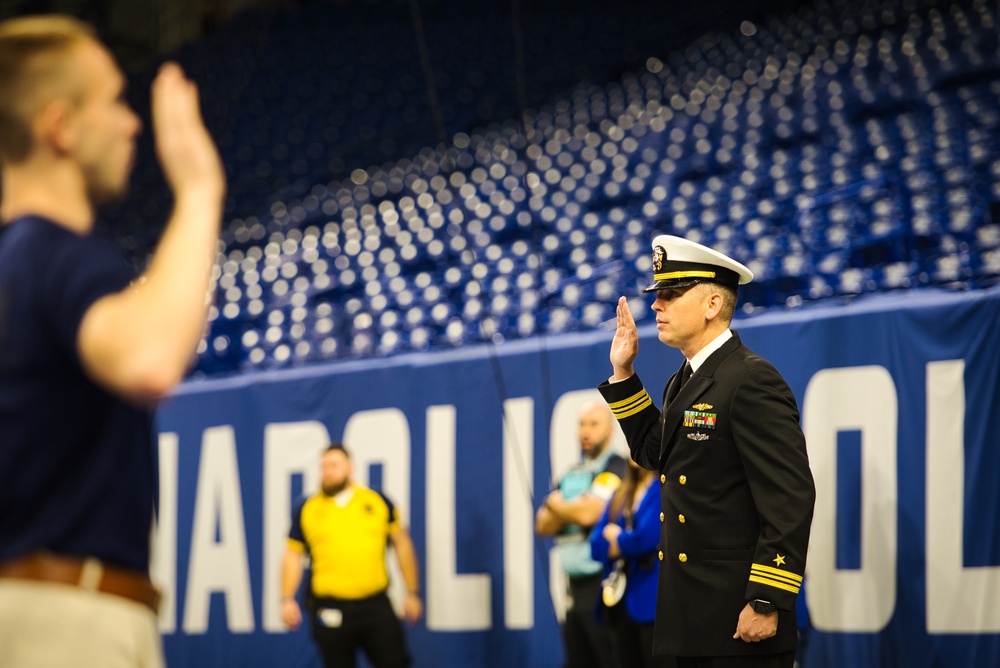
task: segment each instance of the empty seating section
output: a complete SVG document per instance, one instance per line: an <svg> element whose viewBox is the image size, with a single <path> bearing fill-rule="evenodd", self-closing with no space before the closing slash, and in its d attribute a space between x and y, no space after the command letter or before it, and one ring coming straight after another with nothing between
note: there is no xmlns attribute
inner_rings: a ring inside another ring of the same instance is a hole
<svg viewBox="0 0 1000 668"><path fill-rule="evenodd" d="M606 83L580 82L520 117L513 101L517 82L503 74L514 51L493 52L464 38L456 25L451 49L435 44L431 61L440 66L439 85L462 88L447 111L448 127L466 127L442 144L423 126L424 148L412 148L404 137L424 120L423 83L384 44L414 39L412 32L370 29L352 54L335 49L310 53L243 25L226 38L233 59L218 86L235 92L244 113L215 118L234 187L220 251L217 297L210 331L200 350L198 373L206 374L425 350L609 326L618 295L636 296L637 314L649 313L636 291L650 279L649 241L655 233L675 233L717 248L748 264L758 278L742 292L743 314L880 291L937 286L952 289L984 289L1000 280L1000 11L987 0L854 2L830 0L806 5L733 30L705 30L644 54L645 64ZM448 61L479 53L481 70L462 82ZM278 161L291 176L267 193L253 187ZM332 27L318 22L294 26L309 43ZM347 159L341 181L310 178ZM364 75L357 62L379 62L382 81ZM346 96L359 113L347 114L340 103ZM498 109L511 121L487 122Z"/></svg>

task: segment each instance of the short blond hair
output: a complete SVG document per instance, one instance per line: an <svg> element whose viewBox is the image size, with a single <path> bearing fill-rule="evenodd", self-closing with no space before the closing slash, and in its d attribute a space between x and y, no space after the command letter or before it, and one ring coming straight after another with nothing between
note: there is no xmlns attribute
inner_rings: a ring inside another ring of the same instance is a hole
<svg viewBox="0 0 1000 668"><path fill-rule="evenodd" d="M70 95L73 91L66 84L72 48L83 42L97 40L94 31L85 23L69 16L55 15L41 15L11 19L0 23L0 163L13 164L25 160L32 152L31 123L36 114L53 99L60 95Z"/></svg>

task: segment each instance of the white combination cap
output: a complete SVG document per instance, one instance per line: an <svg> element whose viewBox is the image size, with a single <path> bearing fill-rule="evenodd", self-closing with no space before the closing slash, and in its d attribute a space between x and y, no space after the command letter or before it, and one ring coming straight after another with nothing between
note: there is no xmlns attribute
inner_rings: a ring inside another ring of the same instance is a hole
<svg viewBox="0 0 1000 668"><path fill-rule="evenodd" d="M653 283L642 291L651 292L668 289L688 287L700 282L714 282L736 290L738 286L753 281L753 274L747 267L719 252L690 240L671 235L659 235L653 239Z"/></svg>

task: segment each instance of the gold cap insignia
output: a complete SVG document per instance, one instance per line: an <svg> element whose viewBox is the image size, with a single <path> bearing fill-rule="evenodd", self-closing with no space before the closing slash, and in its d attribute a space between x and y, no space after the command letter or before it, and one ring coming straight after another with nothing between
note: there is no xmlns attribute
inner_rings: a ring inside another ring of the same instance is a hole
<svg viewBox="0 0 1000 668"><path fill-rule="evenodd" d="M664 260L666 259L666 250L661 246L654 246L652 254L653 268L654 272L660 272L662 269Z"/></svg>

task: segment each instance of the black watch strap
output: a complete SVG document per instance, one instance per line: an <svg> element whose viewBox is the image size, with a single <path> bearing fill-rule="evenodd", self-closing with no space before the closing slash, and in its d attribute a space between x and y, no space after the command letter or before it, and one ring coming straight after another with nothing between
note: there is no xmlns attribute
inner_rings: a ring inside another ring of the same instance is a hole
<svg viewBox="0 0 1000 668"><path fill-rule="evenodd" d="M776 611L777 609L775 605L768 601L760 599L756 599L749 602L754 611L760 614L769 614Z"/></svg>

